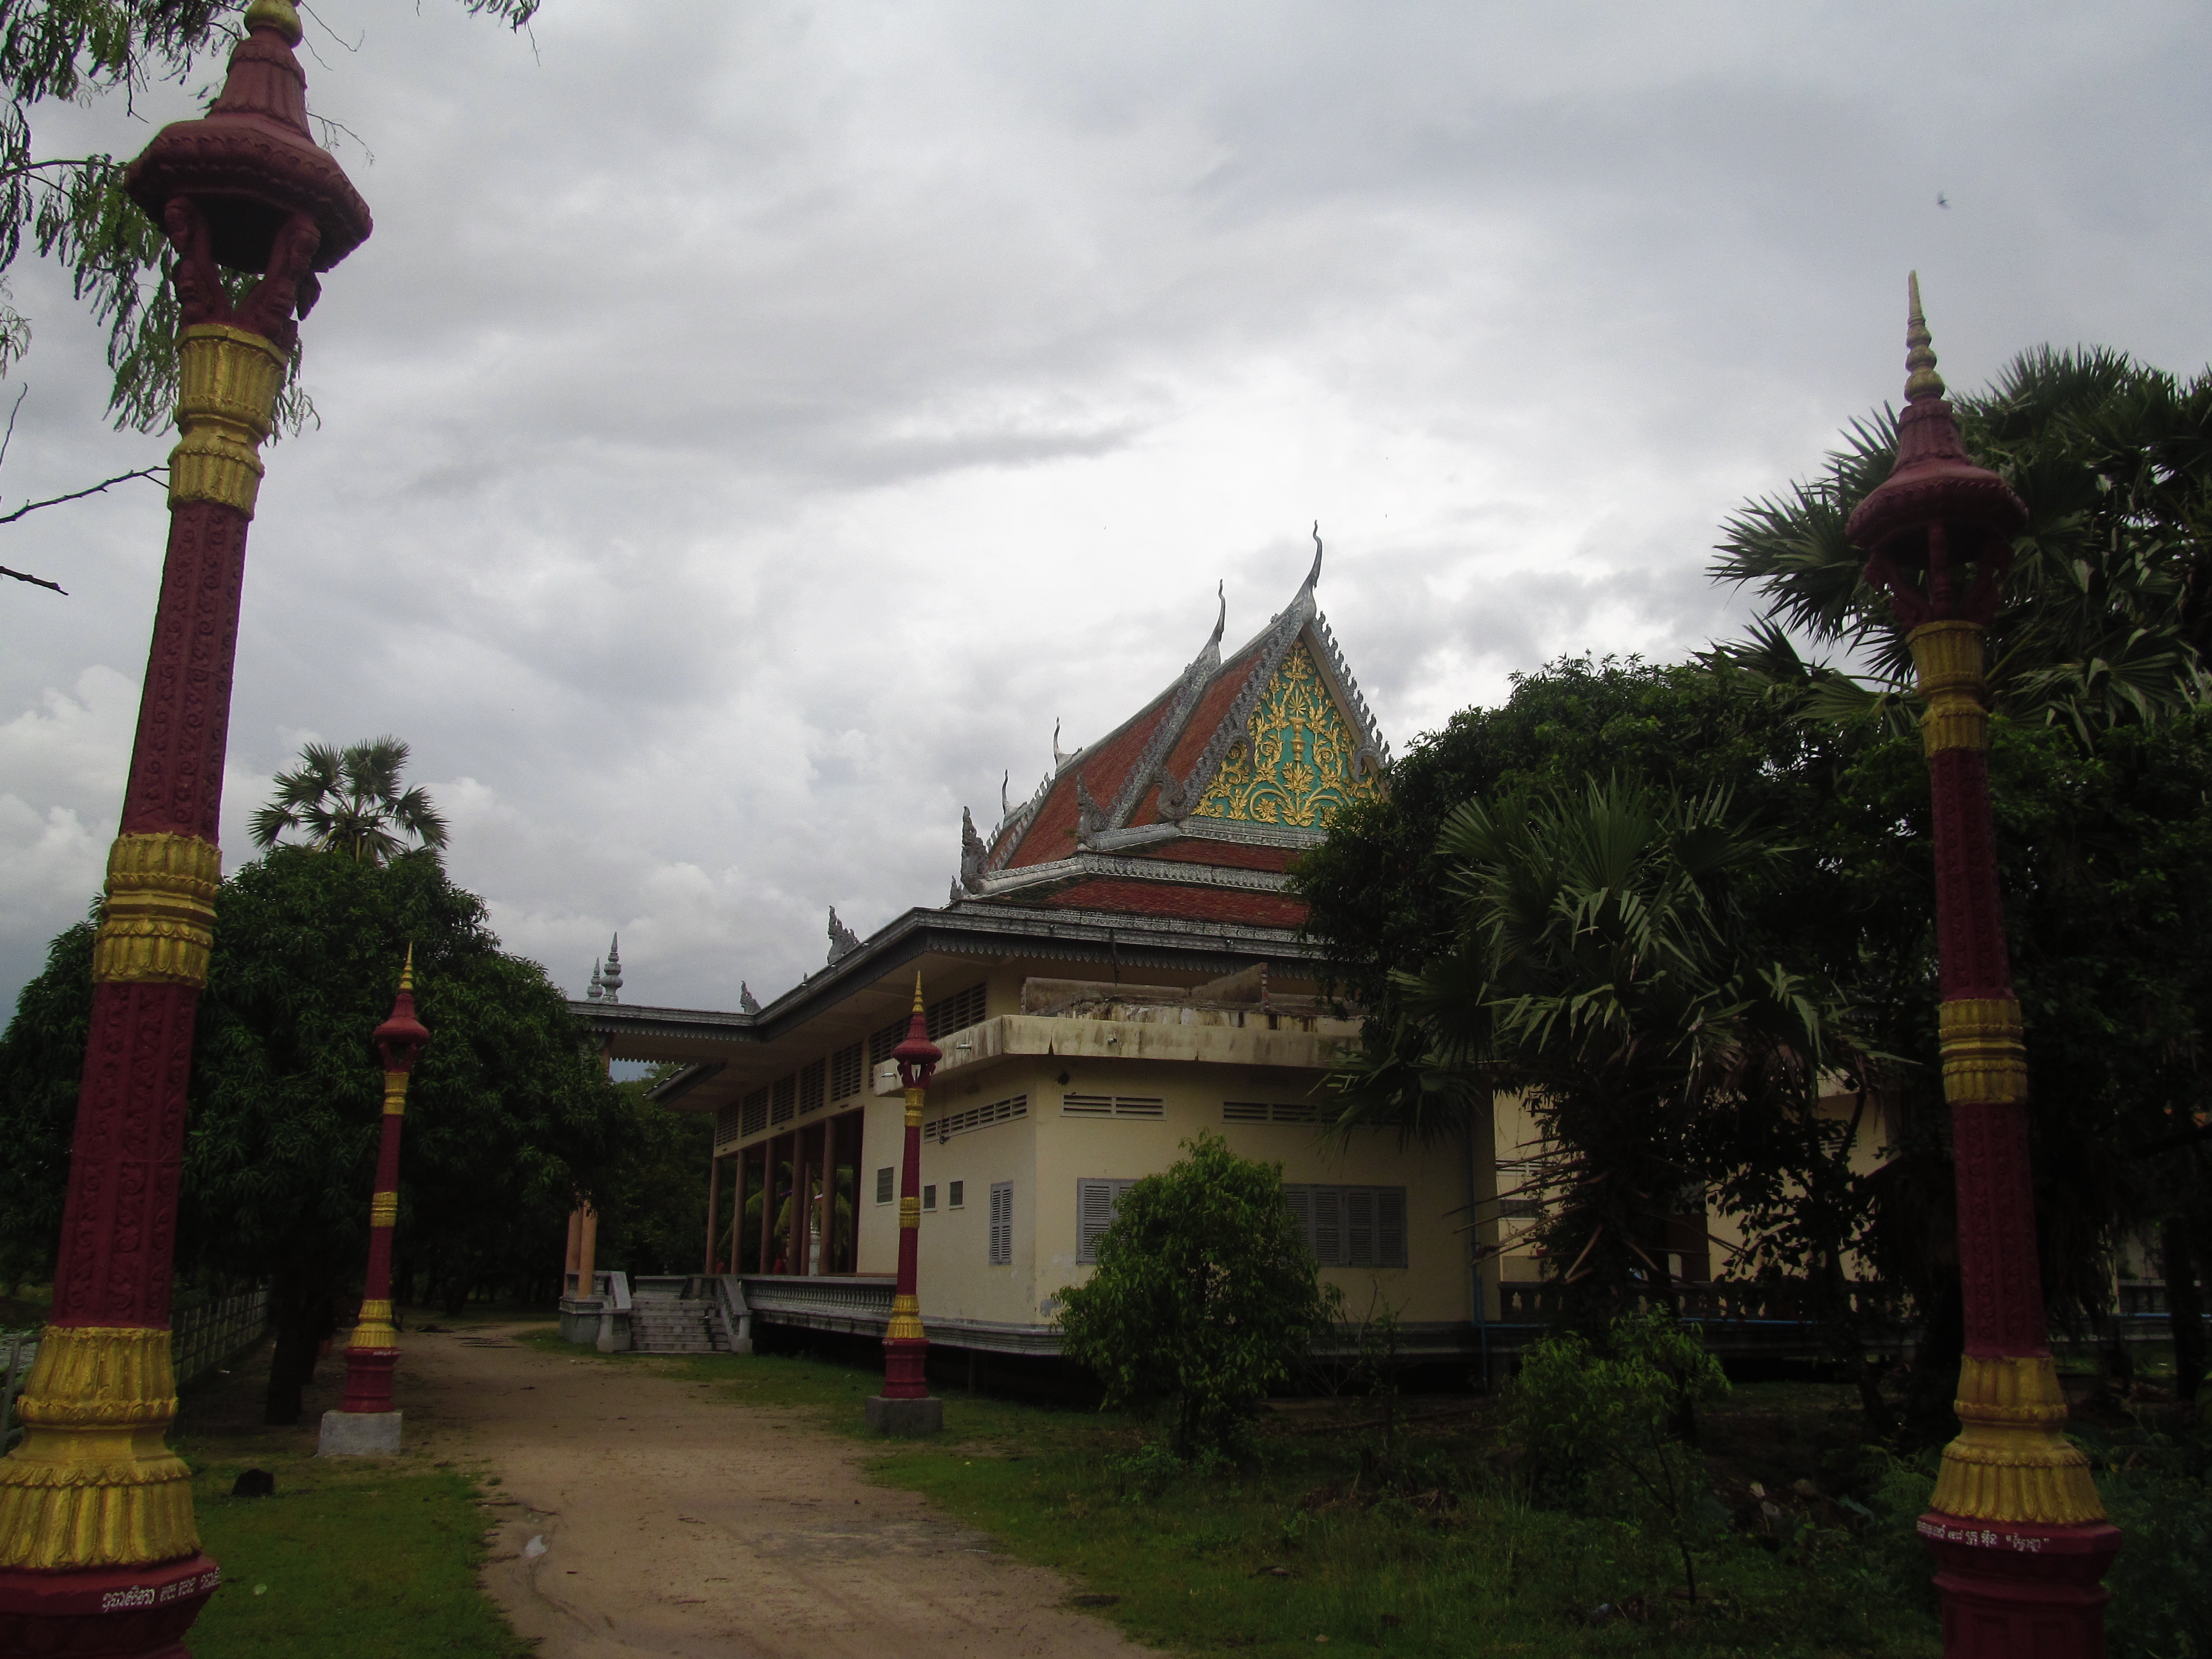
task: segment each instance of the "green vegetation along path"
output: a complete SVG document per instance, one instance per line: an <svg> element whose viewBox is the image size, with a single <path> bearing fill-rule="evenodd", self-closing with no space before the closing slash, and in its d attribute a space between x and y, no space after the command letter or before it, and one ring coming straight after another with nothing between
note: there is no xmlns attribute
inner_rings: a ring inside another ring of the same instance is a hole
<svg viewBox="0 0 2212 1659"><path fill-rule="evenodd" d="M543 1659L781 1656L799 1659L1067 1656L1141 1654L1115 1630L1067 1607L1068 1586L1049 1572L1016 1562L916 1496L867 1483L866 1444L825 1432L799 1413L745 1405L666 1364L538 1350L495 1326L464 1331L407 1334L402 1383L411 1453L480 1468L499 1506L485 1586Z"/></svg>

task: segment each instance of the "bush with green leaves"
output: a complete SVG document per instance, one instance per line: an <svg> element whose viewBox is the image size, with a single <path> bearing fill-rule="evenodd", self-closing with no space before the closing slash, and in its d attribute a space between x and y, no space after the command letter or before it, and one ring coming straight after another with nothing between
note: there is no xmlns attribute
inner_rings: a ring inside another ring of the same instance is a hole
<svg viewBox="0 0 2212 1659"><path fill-rule="evenodd" d="M1725 1395L1729 1385L1696 1334L1662 1312L1650 1311L1613 1320L1601 1351L1572 1331L1540 1341L1528 1350L1514 1388L1510 1434L1533 1472L1549 1476L1550 1496L1563 1506L1632 1522L1654 1547L1672 1549L1680 1562L1688 1599L1697 1601L1696 1552L1725 1528L1728 1514L1714 1495L1704 1458L1682 1434L1698 1406Z"/></svg>
<svg viewBox="0 0 2212 1659"><path fill-rule="evenodd" d="M1220 1137L1203 1133L1182 1145L1186 1155L1165 1171L1138 1181L1121 1194L1110 1226L1097 1241L1097 1268L1089 1280L1066 1291L1057 1316L1064 1354L1099 1377L1108 1407L1156 1412L1165 1420L1169 1449L1179 1459L1203 1461L1248 1454L1255 1407L1271 1388L1286 1379L1334 1320L1340 1293L1320 1281L1316 1260L1285 1201L1279 1166L1237 1158Z"/></svg>

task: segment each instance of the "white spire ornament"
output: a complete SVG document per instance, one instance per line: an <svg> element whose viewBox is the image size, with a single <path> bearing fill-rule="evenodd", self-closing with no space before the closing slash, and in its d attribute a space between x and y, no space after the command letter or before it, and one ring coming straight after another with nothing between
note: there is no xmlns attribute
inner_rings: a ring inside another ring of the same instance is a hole
<svg viewBox="0 0 2212 1659"><path fill-rule="evenodd" d="M618 949L618 935L611 942L600 982L604 988L605 1000L612 1003L619 1001L618 993L623 982Z"/></svg>

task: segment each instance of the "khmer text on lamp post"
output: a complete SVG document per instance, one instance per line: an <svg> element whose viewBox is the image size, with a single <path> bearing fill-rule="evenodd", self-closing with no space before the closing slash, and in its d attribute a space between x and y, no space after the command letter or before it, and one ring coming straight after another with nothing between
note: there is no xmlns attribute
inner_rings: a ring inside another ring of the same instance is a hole
<svg viewBox="0 0 2212 1659"><path fill-rule="evenodd" d="M221 94L203 118L166 126L125 173L126 190L173 245L180 313L180 440L170 455L170 529L136 736L94 957L94 988L50 1321L18 1409L27 1436L0 1467L0 1652L180 1655L179 1639L219 1581L215 1564L200 1553L185 1467L163 1443L176 1407L168 1327L179 1182L196 1004L207 976L220 864L216 836L245 547L264 467L258 456L318 280L370 234L370 214L335 160L314 143L307 124L299 19L289 0L252 0ZM234 299L225 270L258 279Z"/></svg>
<svg viewBox="0 0 2212 1659"><path fill-rule="evenodd" d="M866 1401L866 1420L878 1431L898 1434L927 1434L942 1429L943 1402L928 1396L926 1376L927 1342L919 1312L918 1287L921 1126L927 1091L942 1054L928 1037L921 978L918 974L908 1033L892 1052L904 1093L904 1138L899 1202L900 1229L897 1278L891 1317L884 1337L885 1380L882 1394Z"/></svg>
<svg viewBox="0 0 2212 1659"><path fill-rule="evenodd" d="M410 947L392 1013L372 1036L382 1062L384 1085L379 1161L371 1206L369 1255L360 1316L345 1352L346 1377L340 1407L323 1416L319 1449L323 1455L396 1455L400 1448L402 1415L393 1406L392 1382L399 1349L391 1298L392 1243L397 1221L398 1162L406 1096L411 1073L430 1036L415 1013Z"/></svg>
<svg viewBox="0 0 2212 1659"><path fill-rule="evenodd" d="M1911 283L1906 394L1893 472L1852 514L1846 533L1869 553L1866 573L1906 628L1925 712L1921 724L1930 780L1941 998L1939 1031L1944 1089L1952 1115L1966 1342L1956 1406L1962 1433L1945 1449L1930 1510L1918 1523L1936 1557L1945 1650L1951 1659L2102 1659L2104 1577L2118 1548L2083 1457L2061 1431L2069 1411L2048 1345L2030 1175L2027 1069L2019 1006L2010 981L1989 795L1984 641L2027 509L2003 480L1966 458L1937 373L1915 276Z"/></svg>

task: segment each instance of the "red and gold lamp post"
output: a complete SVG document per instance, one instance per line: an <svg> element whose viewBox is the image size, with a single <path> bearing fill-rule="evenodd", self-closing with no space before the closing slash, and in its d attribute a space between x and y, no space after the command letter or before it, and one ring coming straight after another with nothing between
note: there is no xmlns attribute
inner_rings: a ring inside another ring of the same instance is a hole
<svg viewBox="0 0 2212 1659"><path fill-rule="evenodd" d="M928 1396L926 1376L927 1339L920 1315L918 1288L921 1129L926 1094L942 1054L928 1038L921 979L918 974L908 1034L893 1051L904 1094L903 1151L899 1203L900 1233L897 1277L891 1318L884 1337L885 1380L882 1394L865 1402L869 1426L889 1434L933 1433L942 1428L943 1402Z"/></svg>
<svg viewBox="0 0 2212 1659"><path fill-rule="evenodd" d="M1846 533L1869 553L1866 572L1906 629L1925 711L1921 724L1931 785L1941 1002L1939 1028L1944 1089L1952 1115L1966 1344L1955 1406L1962 1432L1945 1450L1930 1510L1918 1524L1936 1558L1946 1654L1955 1659L2102 1659L2103 1578L2121 1543L2106 1519L2085 1459L2061 1431L2069 1412L2048 1345L2030 1175L2027 1070L2020 1012L2010 980L1989 796L1984 640L2027 508L2002 479L1967 459L1937 373L1915 276L1910 285L1906 398L1893 474L1853 512Z"/></svg>
<svg viewBox="0 0 2212 1659"><path fill-rule="evenodd" d="M307 125L298 17L289 0L252 0L222 93L204 118L165 127L126 173L126 189L173 245L181 313L179 440L169 459L171 525L138 721L94 959L94 990L50 1321L18 1409L27 1434L0 1467L0 1652L183 1656L180 1638L218 1582L216 1565L199 1551L185 1467L163 1443L176 1407L168 1326L179 1178L197 997L206 981L220 866L216 834L245 547L263 468L258 458L303 318L320 291L315 274L335 265L370 234L370 214L333 158L315 145ZM222 270L258 278L235 300Z"/></svg>
<svg viewBox="0 0 2212 1659"><path fill-rule="evenodd" d="M323 1455L391 1455L399 1450L401 1416L392 1404L392 1380L399 1350L391 1299L391 1267L398 1207L398 1163L406 1095L412 1070L430 1036L415 1013L410 949L391 1015L373 1034L384 1068L383 1108L379 1164L372 1200L369 1255L360 1316L345 1352L346 1376L341 1406L323 1417L320 1449Z"/></svg>

